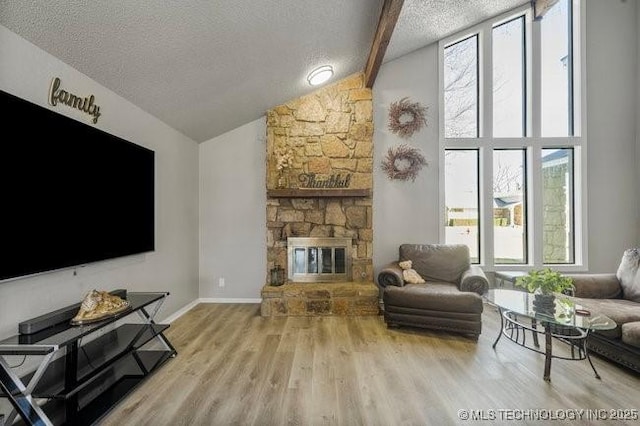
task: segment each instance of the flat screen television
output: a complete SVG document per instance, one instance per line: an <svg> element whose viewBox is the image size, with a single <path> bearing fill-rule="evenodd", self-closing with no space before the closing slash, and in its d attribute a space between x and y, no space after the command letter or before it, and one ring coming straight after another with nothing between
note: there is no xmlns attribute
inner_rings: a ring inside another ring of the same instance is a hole
<svg viewBox="0 0 640 426"><path fill-rule="evenodd" d="M3 135L0 145L0 281L154 250L154 151L145 148L0 90Z"/></svg>

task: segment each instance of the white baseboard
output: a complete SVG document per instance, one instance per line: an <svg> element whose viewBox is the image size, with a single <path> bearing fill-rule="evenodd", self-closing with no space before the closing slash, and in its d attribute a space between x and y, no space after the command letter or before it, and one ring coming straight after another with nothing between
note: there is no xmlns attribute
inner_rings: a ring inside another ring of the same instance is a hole
<svg viewBox="0 0 640 426"><path fill-rule="evenodd" d="M199 301L201 303L228 303L253 304L257 304L262 302L262 298L200 298Z"/></svg>
<svg viewBox="0 0 640 426"><path fill-rule="evenodd" d="M262 298L200 298L191 302L169 316L160 322L166 324L170 324L199 304L204 303L214 303L229 304L233 303L246 304L258 304L262 302Z"/></svg>
<svg viewBox="0 0 640 426"><path fill-rule="evenodd" d="M189 303L182 308L172 314L161 322L166 324L170 324L174 321L176 320L200 303L199 299L197 299Z"/></svg>

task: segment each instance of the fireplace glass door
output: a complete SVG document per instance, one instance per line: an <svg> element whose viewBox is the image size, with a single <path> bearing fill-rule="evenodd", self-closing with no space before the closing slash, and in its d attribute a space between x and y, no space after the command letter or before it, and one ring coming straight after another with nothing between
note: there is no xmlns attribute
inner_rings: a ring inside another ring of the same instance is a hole
<svg viewBox="0 0 640 426"><path fill-rule="evenodd" d="M348 249L351 244L351 239L339 238L288 238L289 264L289 281L311 282L342 281L347 280L350 261L348 257Z"/></svg>

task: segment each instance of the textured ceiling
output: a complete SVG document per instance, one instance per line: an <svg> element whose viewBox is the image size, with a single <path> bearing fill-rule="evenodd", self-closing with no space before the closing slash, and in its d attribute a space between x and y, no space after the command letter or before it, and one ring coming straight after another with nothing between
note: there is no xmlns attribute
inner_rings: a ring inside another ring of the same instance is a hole
<svg viewBox="0 0 640 426"><path fill-rule="evenodd" d="M385 62L396 58L432 43L473 25L529 2L529 0L404 0L403 7L385 55Z"/></svg>
<svg viewBox="0 0 640 426"><path fill-rule="evenodd" d="M382 0L127 0L71 0L61 1L39 0L0 0L0 23L198 142L202 142L260 117L267 109L311 91L305 76L318 65L333 64L337 79L364 69L382 6Z"/></svg>
<svg viewBox="0 0 640 426"><path fill-rule="evenodd" d="M111 0L107 1L87 0L0 0L0 23L198 142L205 141L260 117L269 108L312 91L305 78L309 71L321 64L332 64L336 73L333 81L364 69L384 0ZM521 0L406 0L385 58L386 62L454 32L526 1Z"/></svg>

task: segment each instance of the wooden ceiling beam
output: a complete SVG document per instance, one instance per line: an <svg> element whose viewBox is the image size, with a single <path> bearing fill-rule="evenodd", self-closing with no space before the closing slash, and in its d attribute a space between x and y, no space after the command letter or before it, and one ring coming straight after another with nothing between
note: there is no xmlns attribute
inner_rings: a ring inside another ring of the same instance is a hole
<svg viewBox="0 0 640 426"><path fill-rule="evenodd" d="M542 19L543 15L555 5L559 0L531 0L534 10L534 18L537 20Z"/></svg>
<svg viewBox="0 0 640 426"><path fill-rule="evenodd" d="M402 8L404 0L385 0L383 6L374 38L365 69L365 84L367 88L372 88L383 60L388 45Z"/></svg>

